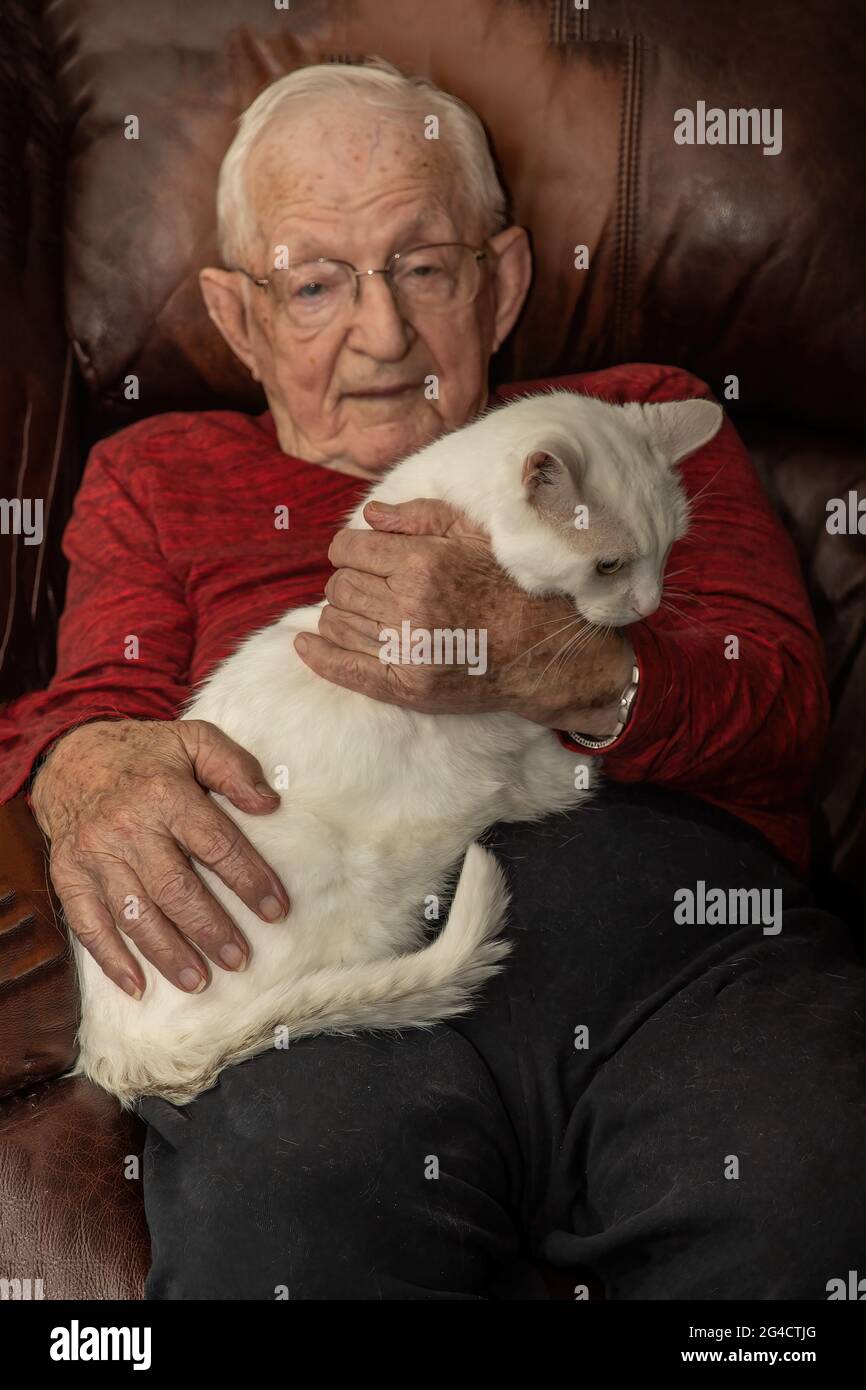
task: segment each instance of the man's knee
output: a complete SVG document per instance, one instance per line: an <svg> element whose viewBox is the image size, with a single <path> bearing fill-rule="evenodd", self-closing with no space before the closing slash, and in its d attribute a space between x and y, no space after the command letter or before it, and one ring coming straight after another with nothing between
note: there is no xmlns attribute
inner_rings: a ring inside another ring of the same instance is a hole
<svg viewBox="0 0 866 1390"><path fill-rule="evenodd" d="M513 1163L496 1093L471 1048L448 1028L401 1037L312 1038L225 1072L219 1085L182 1112L152 1101L142 1107L150 1126L144 1187L154 1244L154 1263L148 1283L148 1297L264 1299L472 1297L517 1244L509 1212Z"/></svg>
<svg viewBox="0 0 866 1390"><path fill-rule="evenodd" d="M848 949L842 926L819 913L793 914L780 938L755 944L690 982L637 1029L598 1074L580 1105L605 1141L594 1144L587 1194L605 1229L584 1239L554 1232L550 1253L598 1267L614 1298L826 1299L828 1282L861 1265L866 1238L864 1091L866 972Z"/></svg>

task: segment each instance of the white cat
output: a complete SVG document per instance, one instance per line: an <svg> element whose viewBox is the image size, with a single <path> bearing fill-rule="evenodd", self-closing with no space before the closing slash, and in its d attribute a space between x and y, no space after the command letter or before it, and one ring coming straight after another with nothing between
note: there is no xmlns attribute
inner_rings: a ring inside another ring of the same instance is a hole
<svg viewBox="0 0 866 1390"><path fill-rule="evenodd" d="M497 821L527 821L574 806L588 793L575 789L575 758L549 730L509 713L440 716L414 713L340 688L311 673L293 650L296 633L316 630L320 605L295 610L246 640L210 677L183 716L211 721L256 756L270 781L285 768L280 808L267 817L249 816L216 798L283 880L293 905L288 920L273 926L260 921L207 869L195 867L250 941L251 960L244 973L213 972L208 989L194 996L180 992L141 957L148 988L138 1003L120 991L75 941L83 1009L77 1069L126 1103L148 1092L182 1104L213 1084L222 1068L302 1034L427 1026L467 1011L479 986L500 970L510 946L499 934L508 900L501 869L475 839ZM486 531L499 564L528 594L569 596L578 614L591 623L624 626L658 607L668 549L686 531L688 507L674 464L713 438L722 421L721 408L707 401L615 406L561 390L518 400L423 448L379 480L367 497L394 503L419 497L444 498ZM433 940L425 932L424 901L442 895L464 856L448 920ZM366 528L359 506L349 524Z"/></svg>

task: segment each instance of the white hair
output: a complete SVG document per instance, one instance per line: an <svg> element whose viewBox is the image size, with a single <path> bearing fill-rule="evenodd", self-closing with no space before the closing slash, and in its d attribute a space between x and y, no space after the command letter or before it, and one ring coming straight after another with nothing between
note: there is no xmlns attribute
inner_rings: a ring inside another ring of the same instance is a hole
<svg viewBox="0 0 866 1390"><path fill-rule="evenodd" d="M422 77L408 77L382 58L371 58L360 64L335 63L311 65L293 71L266 87L239 118L238 130L221 164L217 193L217 222L219 250L225 265L239 264L259 229L245 182L249 153L268 126L292 113L305 114L313 101L350 98L421 119L434 114L446 128L448 147L461 173L467 211L479 213L488 237L508 224L507 197L500 182L482 121L466 103Z"/></svg>

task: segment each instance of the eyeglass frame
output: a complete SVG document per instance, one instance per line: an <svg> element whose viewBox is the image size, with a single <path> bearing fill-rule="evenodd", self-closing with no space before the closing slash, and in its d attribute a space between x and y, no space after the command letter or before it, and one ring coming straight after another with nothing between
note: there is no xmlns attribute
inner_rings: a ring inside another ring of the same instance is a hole
<svg viewBox="0 0 866 1390"><path fill-rule="evenodd" d="M486 244L480 249L458 241L436 243L421 243L394 253L388 258L384 267L378 268L359 269L349 262L340 258L325 256L316 257L298 263L303 265L332 264L343 266L350 271L354 279L353 305L358 304L360 279L364 276L381 275L390 276L394 263L416 251L446 247L460 247L472 252L477 266L488 259ZM241 266L226 266L226 270L232 273L241 273L257 287L270 291L271 283L271 276L258 277ZM467 303L472 303L477 296L477 289L474 296Z"/></svg>

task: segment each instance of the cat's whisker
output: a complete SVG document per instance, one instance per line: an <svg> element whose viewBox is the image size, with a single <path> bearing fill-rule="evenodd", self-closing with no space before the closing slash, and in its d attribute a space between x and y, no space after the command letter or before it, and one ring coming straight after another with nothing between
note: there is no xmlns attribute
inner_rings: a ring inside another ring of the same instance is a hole
<svg viewBox="0 0 866 1390"><path fill-rule="evenodd" d="M690 508L699 500L703 497L707 490L716 480L726 464L723 463L716 471L703 487L693 496L688 499Z"/></svg>
<svg viewBox="0 0 866 1390"><path fill-rule="evenodd" d="M531 631L537 628L545 626L550 626L557 622L562 621L563 615L559 614L554 617L540 620L536 623L521 625L520 631ZM581 615L575 611L573 618L581 618ZM572 617L567 621L573 621Z"/></svg>
<svg viewBox="0 0 866 1390"><path fill-rule="evenodd" d="M539 676L534 688L537 688L540 682L549 671L552 675L560 668L567 658L568 654L572 649L578 637L573 637L563 644L562 648L553 656Z"/></svg>
<svg viewBox="0 0 866 1390"><path fill-rule="evenodd" d="M684 613L674 605L667 601L663 601L660 608L673 613L684 622L701 628L712 636L716 638L720 635L721 629L713 629L693 615L689 615Z"/></svg>
<svg viewBox="0 0 866 1390"><path fill-rule="evenodd" d="M684 589L664 583L662 587L662 597L670 595L675 597L686 598L696 598L692 591Z"/></svg>
<svg viewBox="0 0 866 1390"><path fill-rule="evenodd" d="M702 597L691 592L665 586L663 593L663 597L669 594L683 601L688 601L696 603L706 608L708 605Z"/></svg>
<svg viewBox="0 0 866 1390"><path fill-rule="evenodd" d="M719 490L713 491L709 491L705 490L694 499L690 499L688 505L689 516L692 518L700 513L697 504L699 501L703 503L723 494Z"/></svg>
<svg viewBox="0 0 866 1390"><path fill-rule="evenodd" d="M585 631L576 634L563 648L555 659L563 664L567 658L577 656L597 637L606 635L612 628L608 625L603 626L592 622Z"/></svg>
<svg viewBox="0 0 866 1390"><path fill-rule="evenodd" d="M576 654L584 648L600 629L598 624L587 623L587 629L574 634L550 660L540 674L535 684L536 688L552 666L557 662L565 660L568 656Z"/></svg>
<svg viewBox="0 0 866 1390"><path fill-rule="evenodd" d="M529 647L516 653L511 662L507 663L506 670L547 642L559 636L563 633L568 631L578 623L585 623L585 620L579 615L575 615L575 618L570 620L561 627L557 632L543 636L540 640Z"/></svg>
<svg viewBox="0 0 866 1390"><path fill-rule="evenodd" d="M591 643L596 634L595 625L588 624L573 634L554 657L554 660L564 659L569 654L578 653Z"/></svg>

